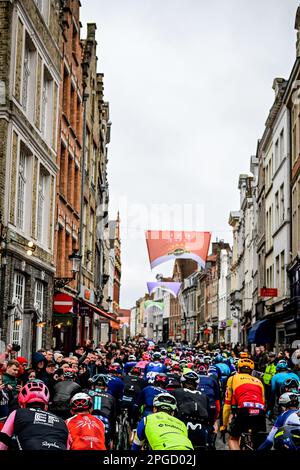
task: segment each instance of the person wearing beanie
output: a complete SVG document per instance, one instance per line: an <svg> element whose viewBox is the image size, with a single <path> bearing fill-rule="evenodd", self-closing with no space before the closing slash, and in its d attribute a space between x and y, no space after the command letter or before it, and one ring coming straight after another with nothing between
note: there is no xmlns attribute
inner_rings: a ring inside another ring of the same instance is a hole
<svg viewBox="0 0 300 470"><path fill-rule="evenodd" d="M44 382L47 387L48 385L48 376L46 371L46 367L48 363L47 359L46 358L43 354L39 352L35 352L32 356L32 367L36 372L36 378L43 381Z"/></svg>
<svg viewBox="0 0 300 470"><path fill-rule="evenodd" d="M55 352L54 355L54 360L59 366L62 361L64 357L62 353L60 352Z"/></svg>

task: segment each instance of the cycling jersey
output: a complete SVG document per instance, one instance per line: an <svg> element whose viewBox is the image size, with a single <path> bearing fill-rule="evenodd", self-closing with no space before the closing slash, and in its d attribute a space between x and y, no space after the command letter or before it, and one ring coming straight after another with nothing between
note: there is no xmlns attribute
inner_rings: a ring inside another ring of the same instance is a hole
<svg viewBox="0 0 300 470"><path fill-rule="evenodd" d="M121 400L123 396L124 390L124 384L123 380L118 377L111 376L109 382L108 381L107 391L117 400Z"/></svg>
<svg viewBox="0 0 300 470"><path fill-rule="evenodd" d="M0 434L0 450L6 450L13 434L16 438L19 450L67 450L69 447L67 426L63 420L53 414L40 409L25 408L27 409L19 409L12 412L5 423Z"/></svg>
<svg viewBox="0 0 300 470"><path fill-rule="evenodd" d="M123 368L124 375L127 375L130 371L137 363L136 361L134 362L127 362L124 366L124 370Z"/></svg>
<svg viewBox="0 0 300 470"><path fill-rule="evenodd" d="M70 436L70 450L106 450L105 441L105 428L103 423L99 419L92 415L88 413L84 413L75 415L67 420L66 419L66 423Z"/></svg>
<svg viewBox="0 0 300 470"><path fill-rule="evenodd" d="M153 412L153 403L154 397L160 393L162 393L165 391L162 388L150 385L150 386L145 387L141 392L138 398L137 403L138 406L144 406L143 413L143 417Z"/></svg>
<svg viewBox="0 0 300 470"><path fill-rule="evenodd" d="M116 417L116 401L114 397L106 391L96 388L95 390L91 390L87 393L93 398L93 415L102 415L109 419L113 423Z"/></svg>
<svg viewBox="0 0 300 470"><path fill-rule="evenodd" d="M220 387L218 382L214 376L202 375L199 378L198 390L207 396L209 403L209 407L211 412L210 415L212 419L216 419L219 415L220 411Z"/></svg>
<svg viewBox="0 0 300 470"><path fill-rule="evenodd" d="M168 371L167 367L163 364L159 362L151 362L147 364L144 371L144 376L146 379L147 373L152 372L163 373L167 373Z"/></svg>
<svg viewBox="0 0 300 470"><path fill-rule="evenodd" d="M193 446L188 437L187 429L184 423L178 419L164 412L157 412L159 413L154 413L142 419L139 424L137 430L133 445L132 446L132 450L137 450L141 449L146 438L152 451L153 450L193 450Z"/></svg>
<svg viewBox="0 0 300 470"><path fill-rule="evenodd" d="M281 392L281 388L286 380L289 379L295 379L299 385L299 378L294 372L286 371L288 372L282 371L284 372L279 372L274 375L273 376L271 380L271 385L272 393L275 394L279 395Z"/></svg>
<svg viewBox="0 0 300 470"><path fill-rule="evenodd" d="M238 373L228 378L223 413L223 422L224 426L227 426L232 406L241 409L246 408L250 410L254 409L264 411L265 407L264 390L263 384L259 379L248 374Z"/></svg>
<svg viewBox="0 0 300 470"><path fill-rule="evenodd" d="M272 448L273 444L273 440L279 428L290 425L295 426L299 426L299 432L300 430L300 412L295 410L287 410L278 417L275 422L269 434L264 442L258 449L259 450L269 450Z"/></svg>
<svg viewBox="0 0 300 470"><path fill-rule="evenodd" d="M81 386L71 380L65 380L57 383L54 387L54 394L52 402L50 409L55 413L59 411L65 411L69 412L69 403L71 398L77 393L81 392Z"/></svg>

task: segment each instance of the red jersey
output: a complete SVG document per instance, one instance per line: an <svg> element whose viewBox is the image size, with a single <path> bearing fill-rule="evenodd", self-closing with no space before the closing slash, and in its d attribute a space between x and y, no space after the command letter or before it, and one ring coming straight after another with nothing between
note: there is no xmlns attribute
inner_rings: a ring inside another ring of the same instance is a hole
<svg viewBox="0 0 300 470"><path fill-rule="evenodd" d="M104 425L101 420L90 414L86 413L87 414L77 414L65 421L68 428L70 440L70 450L106 450L105 441L105 429Z"/></svg>

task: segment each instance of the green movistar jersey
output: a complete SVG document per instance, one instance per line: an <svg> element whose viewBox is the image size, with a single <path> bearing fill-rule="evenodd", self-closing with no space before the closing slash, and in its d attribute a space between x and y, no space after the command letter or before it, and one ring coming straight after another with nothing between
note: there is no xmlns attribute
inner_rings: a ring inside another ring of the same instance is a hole
<svg viewBox="0 0 300 470"><path fill-rule="evenodd" d="M188 432L185 424L178 419L164 412L152 413L146 417L145 433L150 446L152 450L193 450L193 446L188 437Z"/></svg>

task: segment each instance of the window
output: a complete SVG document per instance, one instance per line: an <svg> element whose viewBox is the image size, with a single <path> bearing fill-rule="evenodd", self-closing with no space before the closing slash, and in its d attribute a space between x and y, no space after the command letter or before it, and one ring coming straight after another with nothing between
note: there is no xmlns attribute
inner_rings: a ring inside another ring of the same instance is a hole
<svg viewBox="0 0 300 470"><path fill-rule="evenodd" d="M279 254L276 258L276 286L279 290L280 288L280 259Z"/></svg>
<svg viewBox="0 0 300 470"><path fill-rule="evenodd" d="M42 101L41 124L41 131L47 143L51 145L52 141L53 133L52 134L53 126L53 80L50 73L46 67L44 67L43 79L42 96Z"/></svg>
<svg viewBox="0 0 300 470"><path fill-rule="evenodd" d="M28 34L26 33L24 54L23 69L22 97L22 106L31 121L35 120L34 119L35 107L35 98L36 92L35 88L36 74L36 50L34 45Z"/></svg>
<svg viewBox="0 0 300 470"><path fill-rule="evenodd" d="M24 310L25 286L25 276L19 273L15 273L14 278L13 303L17 303L19 307L16 307L15 314L11 318L11 337L10 342L13 343L21 344L22 336L22 324L23 316L20 312ZM16 323L16 320L21 320L21 323Z"/></svg>
<svg viewBox="0 0 300 470"><path fill-rule="evenodd" d="M43 313L44 295L44 286L42 282L40 281L36 281L35 286L35 306L37 310L37 322L43 322L44 317ZM42 331L43 331L42 327L38 326L37 325L36 332L36 350L40 349L42 346Z"/></svg>
<svg viewBox="0 0 300 470"><path fill-rule="evenodd" d="M285 155L284 154L284 130L283 128L280 134L280 142L279 147L280 145L279 153L280 151L280 163L283 160Z"/></svg>
<svg viewBox="0 0 300 470"><path fill-rule="evenodd" d="M44 215L45 207L46 185L46 176L42 169L41 169L39 178L38 197L38 203L37 224L37 237L38 241L42 242L43 240L43 231L44 225L43 227Z"/></svg>
<svg viewBox="0 0 300 470"><path fill-rule="evenodd" d="M284 184L282 184L280 188L280 215L279 219L281 224L284 220L285 218L285 209L284 192Z"/></svg>
<svg viewBox="0 0 300 470"><path fill-rule="evenodd" d="M281 254L281 295L284 296L285 294L285 252L284 250Z"/></svg>
<svg viewBox="0 0 300 470"><path fill-rule="evenodd" d="M279 221L280 217L279 212L280 214L279 207L279 192L276 192L275 197L275 228L278 228L279 226Z"/></svg>
<svg viewBox="0 0 300 470"><path fill-rule="evenodd" d="M23 149L20 153L19 159L18 180L18 185L17 208L17 227L24 231L25 202L26 185L27 157Z"/></svg>
<svg viewBox="0 0 300 470"><path fill-rule="evenodd" d="M88 202L84 201L83 212L83 230L82 239L83 255L83 259L84 265L86 262L86 251L87 233L87 203Z"/></svg>
<svg viewBox="0 0 300 470"><path fill-rule="evenodd" d="M278 138L275 144L275 169L277 169L279 165L279 140Z"/></svg>
<svg viewBox="0 0 300 470"><path fill-rule="evenodd" d="M95 145L93 145L93 149L91 161L91 182L92 186L95 186L96 174L96 155L97 149Z"/></svg>

